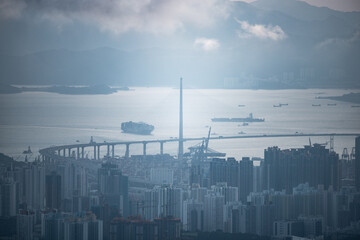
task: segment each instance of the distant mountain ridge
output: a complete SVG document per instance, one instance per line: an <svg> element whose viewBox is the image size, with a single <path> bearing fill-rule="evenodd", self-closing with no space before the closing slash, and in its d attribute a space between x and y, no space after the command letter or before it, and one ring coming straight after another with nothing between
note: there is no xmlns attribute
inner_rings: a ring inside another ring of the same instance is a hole
<svg viewBox="0 0 360 240"><path fill-rule="evenodd" d="M325 7L316 7L302 1L292 0L258 0L251 3L251 5L256 7L260 9L282 12L297 19L305 21L318 21L327 19L330 16L336 16L344 19L350 23L356 23L356 20L360 20L359 12L344 12L333 10L329 8Z"/></svg>
<svg viewBox="0 0 360 240"><path fill-rule="evenodd" d="M231 2L231 9L229 17L219 22L213 28L197 32L191 29L186 33L189 39L204 36L218 39L220 46L218 50L205 52L189 44L189 49L176 49L156 48L125 51L107 47L81 51L73 51L62 49L37 52L21 56L0 55L0 82L5 84L88 85L100 84L130 86L176 86L177 80L180 76L190 80L192 87L266 88L273 86L277 88L340 87L360 88L359 78L360 70L357 65L360 61L360 12L341 12L325 8L314 7L304 2L293 0L259 0L250 4L243 2ZM258 25L265 29L279 28L287 35L283 40L261 39L248 33L245 37L239 35L242 30L239 21L245 22L250 26Z"/></svg>

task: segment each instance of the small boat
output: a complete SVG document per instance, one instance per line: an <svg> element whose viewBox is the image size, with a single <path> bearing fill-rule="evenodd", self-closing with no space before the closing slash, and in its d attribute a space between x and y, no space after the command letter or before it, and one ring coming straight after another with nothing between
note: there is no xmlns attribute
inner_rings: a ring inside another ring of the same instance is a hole
<svg viewBox="0 0 360 240"><path fill-rule="evenodd" d="M241 104L239 105L237 106L239 107L244 107L246 106Z"/></svg>
<svg viewBox="0 0 360 240"><path fill-rule="evenodd" d="M328 103L327 106L336 106L338 104L334 103Z"/></svg>
<svg viewBox="0 0 360 240"><path fill-rule="evenodd" d="M241 131L239 132L237 133L239 134L245 134L245 132Z"/></svg>
<svg viewBox="0 0 360 240"><path fill-rule="evenodd" d="M360 108L360 105L353 105L350 107L355 108Z"/></svg>
<svg viewBox="0 0 360 240"><path fill-rule="evenodd" d="M273 105L273 107L281 107L280 103L279 105Z"/></svg>
<svg viewBox="0 0 360 240"><path fill-rule="evenodd" d="M320 107L322 105L320 104L312 104L313 107Z"/></svg>

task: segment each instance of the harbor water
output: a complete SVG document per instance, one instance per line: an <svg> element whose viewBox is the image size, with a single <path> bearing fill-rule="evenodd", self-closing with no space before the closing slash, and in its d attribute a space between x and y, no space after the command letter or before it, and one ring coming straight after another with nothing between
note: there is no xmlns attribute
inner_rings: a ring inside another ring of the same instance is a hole
<svg viewBox="0 0 360 240"><path fill-rule="evenodd" d="M92 135L95 142L165 139L178 137L179 113L179 90L170 88L133 88L133 91L121 91L108 95L63 95L54 93L34 92L28 92L17 94L0 94L0 152L7 154L18 160L22 160L26 157L23 153L30 145L33 153L27 157L32 159L36 156L39 149L55 145L83 143L88 143ZM184 137L206 137L211 126L212 137L221 136L320 133L360 133L360 108L353 107L354 103L350 103L317 98L315 97L338 96L352 92L360 92L360 90L339 90L319 89L297 90L235 90L213 89L184 89ZM288 137L284 138L225 139L210 141L209 147L217 151L224 152L230 157L263 157L264 149L270 146L278 146L282 148L298 148L309 143L309 137ZM126 134L121 131L121 123L127 121L142 121L155 126L155 130L148 136ZM255 118L265 118L264 122L250 122L246 127L240 122L212 122L211 118L241 118L248 117L251 112ZM345 146L350 152L354 144L354 137L335 137L335 151L340 154ZM165 153L176 155L177 151L177 143L165 143L164 148ZM147 154L157 154L160 150L159 144L147 144ZM329 149L329 137L311 137L311 143L325 143ZM142 154L142 144L130 146L130 154ZM116 146L115 155L123 156L125 152L125 146ZM185 142L185 149L200 142ZM92 152L89 147L87 154L91 158ZM105 155L107 150L103 147L101 155ZM287 104L280 107L273 107L280 104Z"/></svg>

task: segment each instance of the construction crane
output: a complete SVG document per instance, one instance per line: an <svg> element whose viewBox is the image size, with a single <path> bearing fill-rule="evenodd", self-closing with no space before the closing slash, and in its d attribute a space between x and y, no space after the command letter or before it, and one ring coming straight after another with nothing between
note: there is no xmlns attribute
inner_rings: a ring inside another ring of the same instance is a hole
<svg viewBox="0 0 360 240"><path fill-rule="evenodd" d="M227 154L218 152L208 147L211 134L211 126L209 129L208 136L205 140L205 137L202 141L202 142L188 148L190 151L190 155L191 155L195 156L192 158L194 159L202 160L208 157L223 157Z"/></svg>
<svg viewBox="0 0 360 240"><path fill-rule="evenodd" d="M310 137L309 139L309 146L312 147L314 145L327 146L329 142L330 141L326 141L325 143L318 143L312 144Z"/></svg>

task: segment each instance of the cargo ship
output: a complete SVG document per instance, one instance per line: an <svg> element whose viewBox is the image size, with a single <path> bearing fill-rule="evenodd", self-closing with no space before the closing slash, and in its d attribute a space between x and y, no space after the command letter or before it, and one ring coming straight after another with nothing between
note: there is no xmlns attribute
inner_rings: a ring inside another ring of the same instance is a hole
<svg viewBox="0 0 360 240"><path fill-rule="evenodd" d="M277 105L273 105L273 107L277 107L288 106L288 103L282 104L284 103L280 103Z"/></svg>
<svg viewBox="0 0 360 240"><path fill-rule="evenodd" d="M250 112L249 117L245 118L212 118L211 120L214 122L263 122L266 120L263 118L254 118L252 112L251 114Z"/></svg>
<svg viewBox="0 0 360 240"><path fill-rule="evenodd" d="M129 121L131 122L124 122L121 124L121 128L124 133L129 133L143 135L150 135L153 130L154 130L154 126L147 124L143 122L135 122Z"/></svg>

